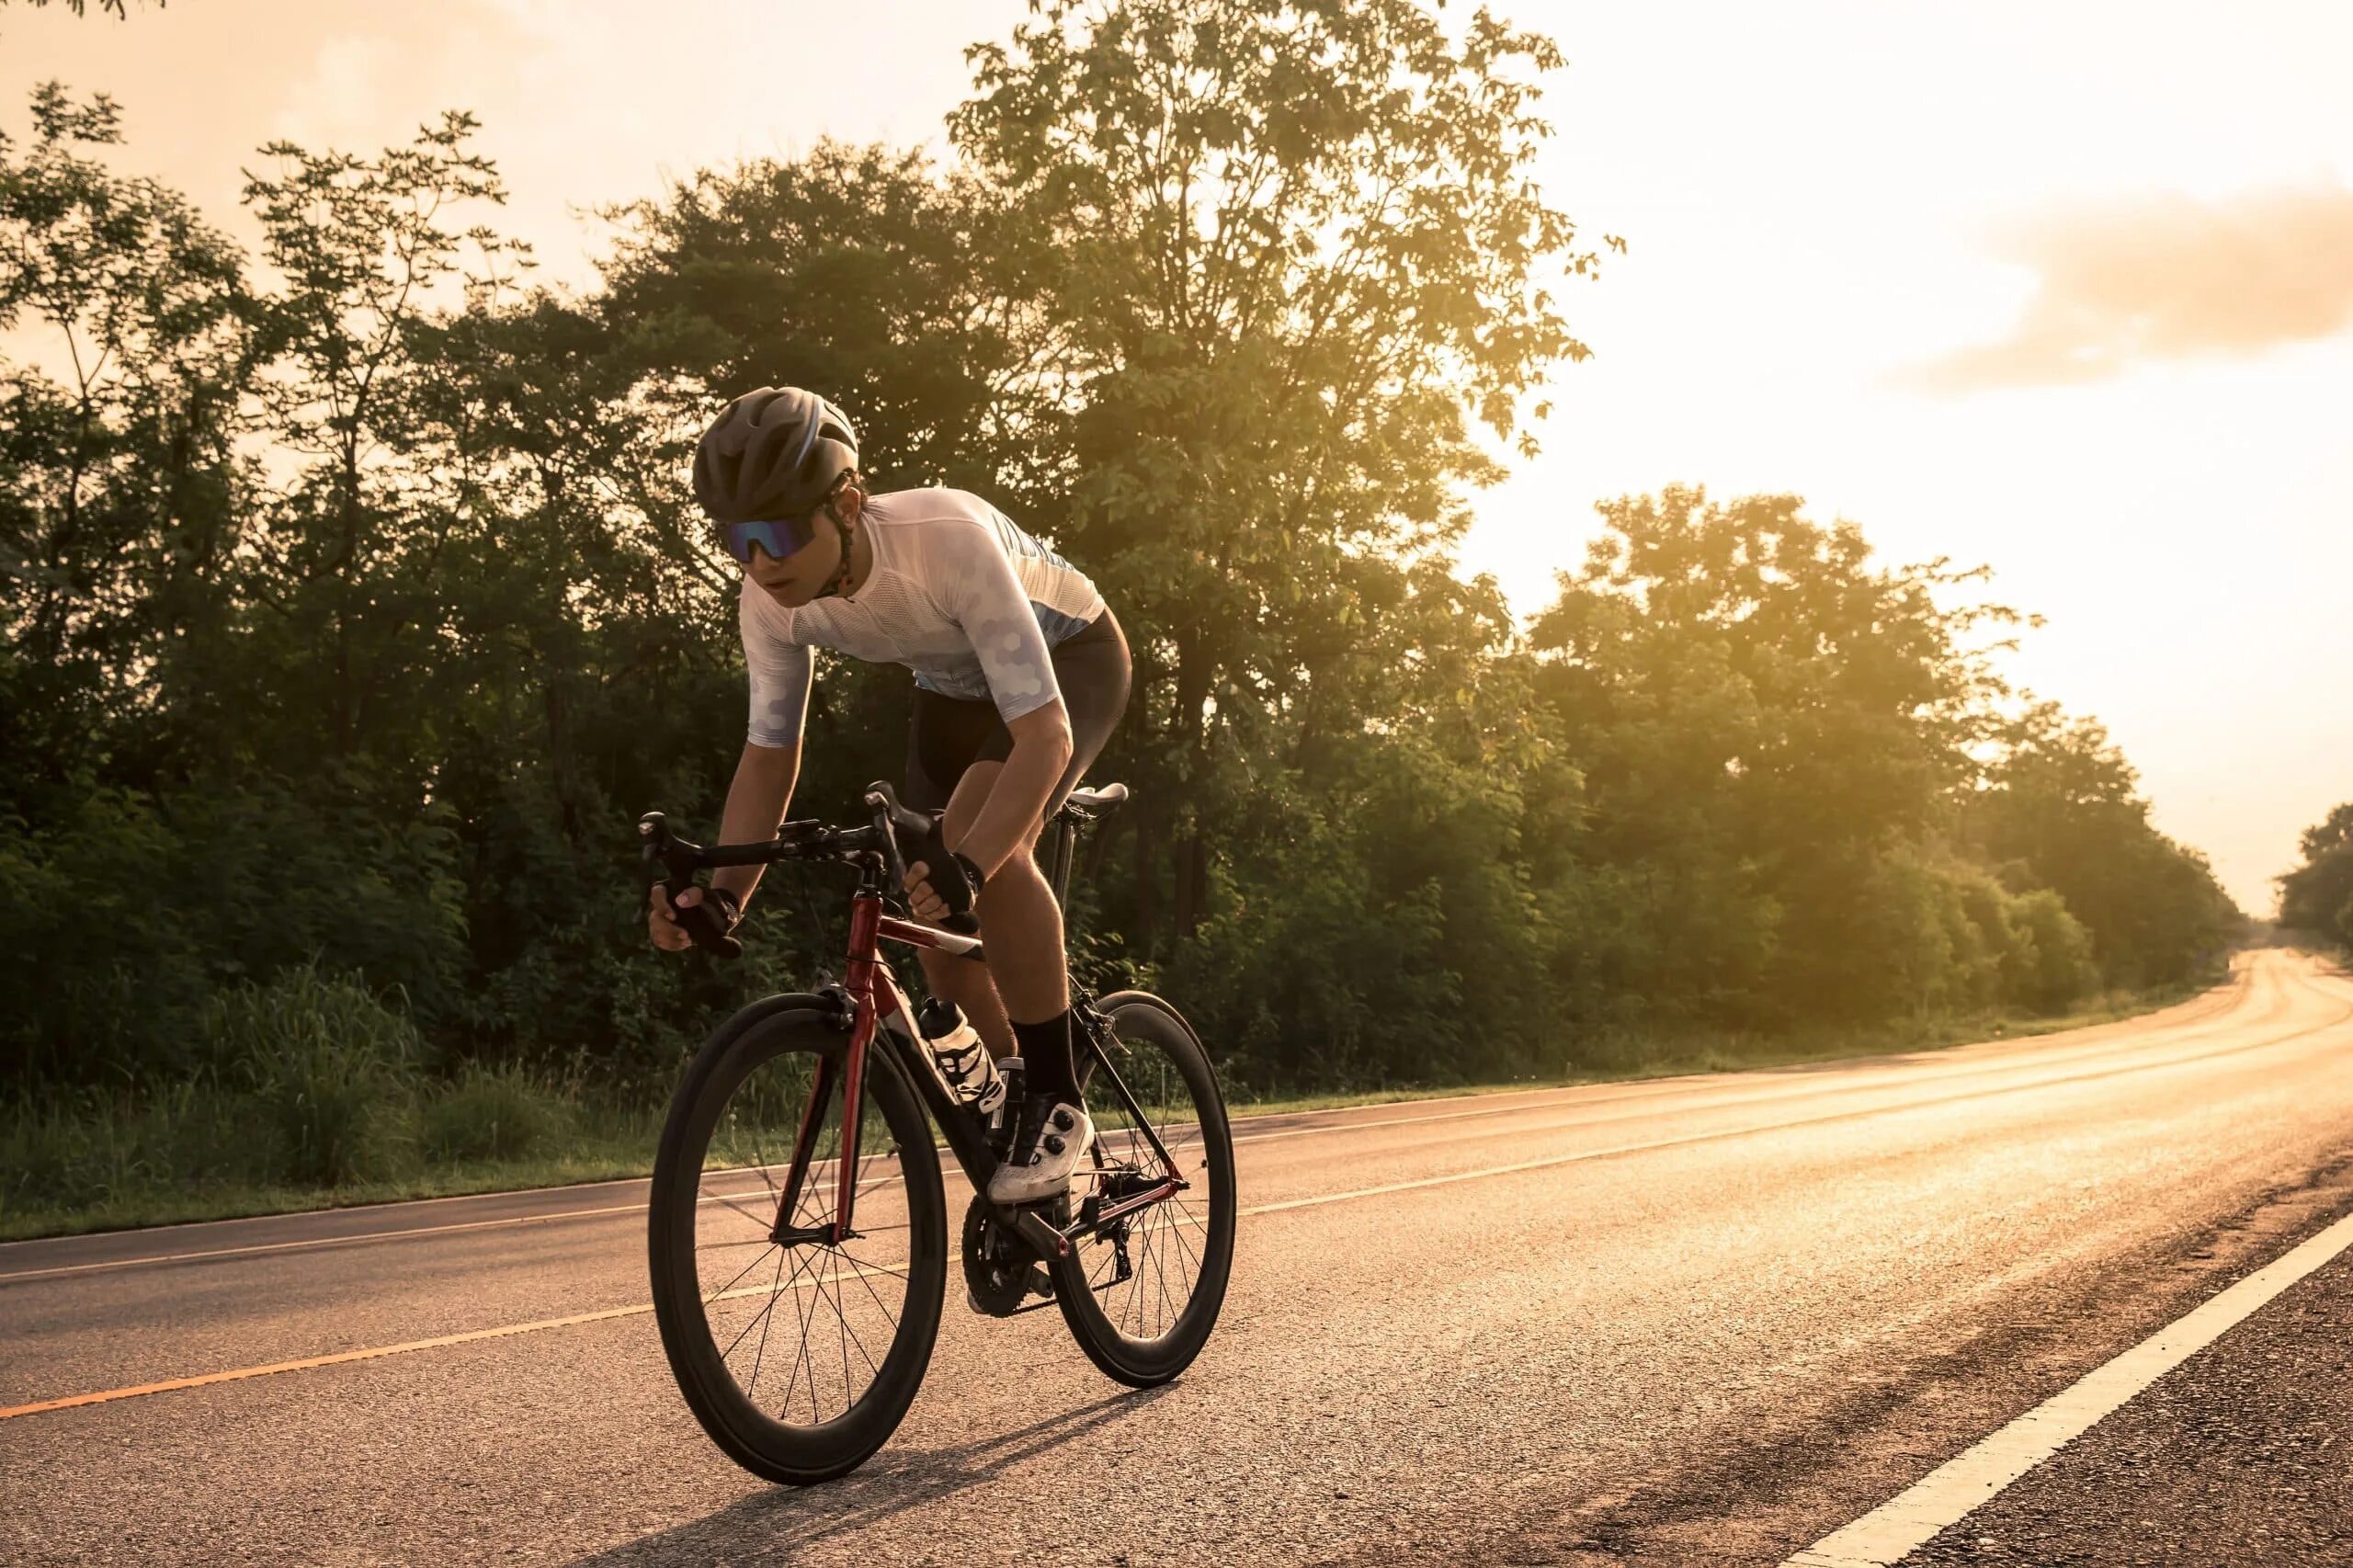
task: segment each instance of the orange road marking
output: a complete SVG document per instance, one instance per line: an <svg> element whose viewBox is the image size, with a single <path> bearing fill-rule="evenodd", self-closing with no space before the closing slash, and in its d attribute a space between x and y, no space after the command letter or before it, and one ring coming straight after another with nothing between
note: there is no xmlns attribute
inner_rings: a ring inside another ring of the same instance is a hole
<svg viewBox="0 0 2353 1568"><path fill-rule="evenodd" d="M224 1383L281 1373L324 1368L651 1313L654 1307L649 1302L551 1319L497 1326L423 1339L153 1382L0 1408L0 1420ZM708 1302L772 1293L770 1288L755 1286L730 1290L707 1298ZM876 1276L888 1270L855 1268L824 1276L827 1281ZM817 1288L813 1278L786 1288L799 1290Z"/></svg>
<svg viewBox="0 0 2353 1568"><path fill-rule="evenodd" d="M1265 1215L1643 1153L1931 1109L2018 1093L2193 1065L2323 1034L2353 1020L2353 1008L2335 1019L2280 1036L2167 1061L2131 1064L1909 1103L1689 1134L1239 1209L1237 1218ZM0 1409L0 1420L302 1369L308 1369L649 1313L651 1302L587 1313L466 1332L460 1334L133 1386ZM770 1289L754 1286L707 1298L713 1301L759 1294ZM889 1271L855 1268L846 1278ZM813 1281L792 1289L815 1289Z"/></svg>
<svg viewBox="0 0 2353 1568"><path fill-rule="evenodd" d="M97 1392L0 1409L0 1420L281 1373L325 1367L438 1348L650 1312L650 1303L560 1318L503 1326L390 1345Z"/></svg>

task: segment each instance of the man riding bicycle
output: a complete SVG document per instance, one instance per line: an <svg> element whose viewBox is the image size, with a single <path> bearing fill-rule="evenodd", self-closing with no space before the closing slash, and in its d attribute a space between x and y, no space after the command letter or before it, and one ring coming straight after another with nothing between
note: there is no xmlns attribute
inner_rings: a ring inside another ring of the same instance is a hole
<svg viewBox="0 0 2353 1568"><path fill-rule="evenodd" d="M1045 825L1100 751L1126 705L1131 670L1122 631L1088 578L975 494L939 487L870 495L863 487L853 426L830 403L804 390L760 388L733 401L701 437L693 469L697 497L744 570L738 611L751 699L748 736L726 799L720 837L729 843L769 838L785 816L796 779L816 646L914 669L915 688L904 798L908 806L945 816L905 874L912 913L935 923L961 905L977 910L987 963L926 949L919 955L933 994L961 1007L994 1056L1020 1056L1028 1085L1010 1154L990 1183L989 1199L1004 1205L1037 1201L1064 1191L1094 1135L1075 1075L1062 911L1031 853ZM757 865L715 871L710 889L682 892L677 907L709 904L725 928L737 924L762 871ZM657 948L679 951L692 944L658 881L652 891L648 926Z"/></svg>

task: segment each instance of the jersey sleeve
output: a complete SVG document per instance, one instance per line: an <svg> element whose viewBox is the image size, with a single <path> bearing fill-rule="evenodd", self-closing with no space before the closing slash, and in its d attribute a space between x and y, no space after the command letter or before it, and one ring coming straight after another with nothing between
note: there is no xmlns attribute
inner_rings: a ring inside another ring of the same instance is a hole
<svg viewBox="0 0 2353 1568"><path fill-rule="evenodd" d="M955 528L939 541L943 608L971 641L997 712L1008 722L1062 699L1050 652L1034 608L995 530L977 523Z"/></svg>
<svg viewBox="0 0 2353 1568"><path fill-rule="evenodd" d="M739 602L739 620L749 689L749 718L747 739L752 744L770 748L790 747L801 741L814 668L810 648L789 640L760 621L746 592L747 596Z"/></svg>

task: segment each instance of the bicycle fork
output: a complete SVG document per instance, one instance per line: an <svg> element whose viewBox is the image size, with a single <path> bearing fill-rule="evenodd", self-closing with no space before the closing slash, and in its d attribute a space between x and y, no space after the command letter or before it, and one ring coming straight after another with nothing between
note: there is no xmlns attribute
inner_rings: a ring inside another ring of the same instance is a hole
<svg viewBox="0 0 2353 1568"><path fill-rule="evenodd" d="M881 899L862 890L853 900L846 989L852 1009L848 1040L839 1061L842 1115L834 1219L824 1226L795 1227L789 1222L808 1178L813 1153L835 1085L836 1068L834 1057L820 1057L799 1125L790 1167L779 1198L770 1239L781 1244L813 1242L835 1247L855 1237L854 1221L867 1053L881 1022L876 997L878 938L883 919ZM905 1013L892 985L893 1014Z"/></svg>

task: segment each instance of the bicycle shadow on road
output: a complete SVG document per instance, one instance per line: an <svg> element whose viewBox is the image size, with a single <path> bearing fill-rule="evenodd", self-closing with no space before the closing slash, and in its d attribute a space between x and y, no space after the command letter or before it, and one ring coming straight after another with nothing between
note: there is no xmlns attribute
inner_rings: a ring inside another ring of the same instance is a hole
<svg viewBox="0 0 2353 1568"><path fill-rule="evenodd" d="M1045 1454L1144 1410L1176 1385L1121 1392L1020 1428L964 1444L923 1450L884 1451L847 1478L811 1488L777 1486L754 1494L699 1520L574 1560L572 1568L642 1568L648 1564L688 1562L782 1562L816 1545L859 1530L901 1513L989 1486L1019 1462Z"/></svg>

